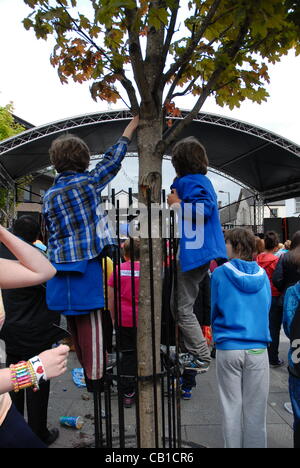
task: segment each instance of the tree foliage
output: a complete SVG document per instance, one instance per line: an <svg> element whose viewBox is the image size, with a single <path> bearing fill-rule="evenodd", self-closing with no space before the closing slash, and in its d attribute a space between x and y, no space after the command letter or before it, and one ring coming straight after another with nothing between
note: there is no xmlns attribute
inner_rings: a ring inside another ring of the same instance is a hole
<svg viewBox="0 0 300 468"><path fill-rule="evenodd" d="M13 115L13 104L11 103L4 107L0 107L0 141L14 136L26 130L24 127L16 122ZM12 209L15 202L13 193L5 187L0 187L0 210ZM31 179L32 181L31 175L23 178L19 179L18 184L18 194L20 197L23 193L23 188ZM0 216L1 222L3 221L2 213Z"/></svg>
<svg viewBox="0 0 300 468"><path fill-rule="evenodd" d="M300 53L300 11L299 2L295 0L191 0L186 2L177 0L87 0L23 0L32 8L32 12L24 21L25 29L33 28L37 37L45 39L50 35L55 36L56 42L51 59L52 66L56 66L61 82L66 84L71 77L75 82L91 81L91 93L93 98L113 102L126 99L133 112L142 111L145 118L150 120L156 116L168 114L178 116L178 110L175 104L176 97L190 93L195 97L193 112L180 127L188 123L201 108L208 95L214 95L217 103L222 106L227 105L232 109L246 99L260 103L269 97L264 85L269 82L268 63L275 63L292 48ZM126 90L127 98L123 96L122 87ZM169 141L173 132L169 129Z"/></svg>
<svg viewBox="0 0 300 468"><path fill-rule="evenodd" d="M13 113L13 104L11 103L4 107L0 107L0 141L13 136L25 130L25 128L14 120Z"/></svg>

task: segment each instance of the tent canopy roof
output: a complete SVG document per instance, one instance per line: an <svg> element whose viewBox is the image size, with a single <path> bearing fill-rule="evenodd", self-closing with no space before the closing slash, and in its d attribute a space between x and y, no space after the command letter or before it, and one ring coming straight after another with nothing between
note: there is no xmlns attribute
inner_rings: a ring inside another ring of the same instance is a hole
<svg viewBox="0 0 300 468"><path fill-rule="evenodd" d="M192 135L198 138L206 148L211 168L236 180L256 193L260 194L267 201L281 200L300 196L300 147L287 139L266 130L241 121L209 113L199 113L197 117L182 133L180 138ZM46 167L50 165L48 150L52 140L64 133L74 133L85 141L91 149L92 154L102 154L121 134L127 123L131 118L130 111L122 110L88 114L66 119L38 127L34 127L16 136L0 142L0 173L2 167L13 180ZM136 152L136 143L135 138L129 146L129 151ZM182 111L182 116L187 115L188 111ZM169 149L166 156L171 153Z"/></svg>

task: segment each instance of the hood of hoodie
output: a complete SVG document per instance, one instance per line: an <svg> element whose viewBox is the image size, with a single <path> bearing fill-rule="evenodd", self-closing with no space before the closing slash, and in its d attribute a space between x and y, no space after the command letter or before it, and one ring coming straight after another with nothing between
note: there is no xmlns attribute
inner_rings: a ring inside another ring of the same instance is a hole
<svg viewBox="0 0 300 468"><path fill-rule="evenodd" d="M263 268L262 268L255 262L246 261L238 259L234 259L229 262L223 265L225 274L232 282L238 289L246 293L256 293L264 287L266 279L266 274Z"/></svg>
<svg viewBox="0 0 300 468"><path fill-rule="evenodd" d="M278 261L278 257L271 253L262 253L258 255L256 260L259 264L261 266L264 268L274 265L274 270Z"/></svg>

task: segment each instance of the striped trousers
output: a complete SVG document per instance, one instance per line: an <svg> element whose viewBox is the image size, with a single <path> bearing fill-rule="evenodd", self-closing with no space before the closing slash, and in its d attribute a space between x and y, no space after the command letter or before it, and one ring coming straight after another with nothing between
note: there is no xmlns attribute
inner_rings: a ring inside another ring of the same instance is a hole
<svg viewBox="0 0 300 468"><path fill-rule="evenodd" d="M75 316L68 316L67 318L69 329L72 335L73 340L77 356L80 363L84 369L87 377L91 380L100 380L103 376L104 359L103 352L103 342L102 319L102 310L95 310L88 314Z"/></svg>

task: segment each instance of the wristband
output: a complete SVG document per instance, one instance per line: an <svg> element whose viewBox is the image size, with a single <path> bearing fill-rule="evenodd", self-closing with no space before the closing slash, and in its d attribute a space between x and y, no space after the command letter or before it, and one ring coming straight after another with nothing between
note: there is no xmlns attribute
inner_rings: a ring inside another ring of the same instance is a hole
<svg viewBox="0 0 300 468"><path fill-rule="evenodd" d="M32 367L34 373L36 377L38 386L40 386L43 382L47 381L47 378L44 366L43 366L42 362L39 357L40 356L35 356L29 360L29 362Z"/></svg>

